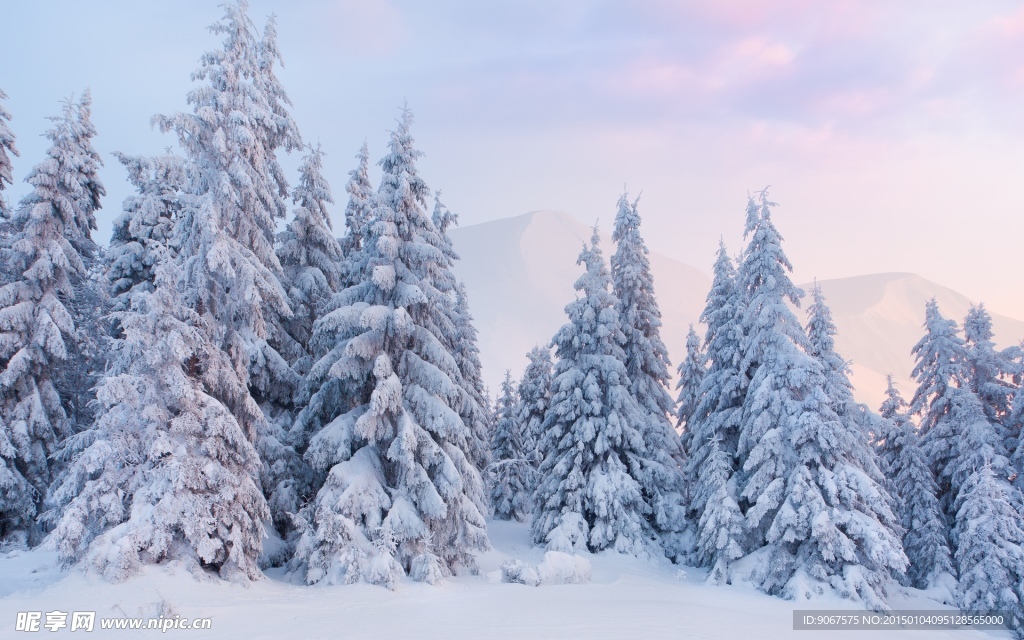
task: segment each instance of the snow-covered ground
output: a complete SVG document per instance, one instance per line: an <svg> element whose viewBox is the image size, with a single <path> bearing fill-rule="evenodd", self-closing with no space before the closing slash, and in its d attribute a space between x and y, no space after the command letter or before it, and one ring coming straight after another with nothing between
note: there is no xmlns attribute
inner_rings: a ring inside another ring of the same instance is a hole
<svg viewBox="0 0 1024 640"><path fill-rule="evenodd" d="M479 556L480 576L455 576L437 587L403 580L394 592L372 585L310 587L292 584L277 571L250 586L198 579L180 568L147 566L143 574L118 585L79 572L61 573L55 566L55 554L43 551L15 551L0 555L0 638L83 635L82 631L15 632L18 611L97 611L95 630L84 637L157 637L160 631L100 630L99 617L210 617L211 630L167 630L166 636L221 638L446 638L533 638L689 638L841 638L962 640L1008 638L1007 633L960 631L792 631L792 611L797 605L742 586L713 587L703 584L704 572L607 553L588 557L593 570L590 584L529 586L501 583L500 564L514 557L535 566L543 560L543 550L529 544L528 525L493 521L488 524L494 550ZM913 591L891 594L890 603L899 609L937 609L943 606ZM799 608L851 608L849 601L822 599Z"/></svg>

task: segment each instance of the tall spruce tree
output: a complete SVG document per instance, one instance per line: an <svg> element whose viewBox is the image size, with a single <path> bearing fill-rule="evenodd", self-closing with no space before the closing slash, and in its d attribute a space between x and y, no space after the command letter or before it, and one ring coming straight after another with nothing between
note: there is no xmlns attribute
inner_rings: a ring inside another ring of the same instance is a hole
<svg viewBox="0 0 1024 640"><path fill-rule="evenodd" d="M538 469L542 461L542 455L538 447L544 433L544 418L550 405L552 369L551 355L548 347L535 346L527 354L528 362L518 386L517 418L522 426L524 442L524 450L534 469ZM531 484L531 493L536 487L536 481ZM539 476L533 473L532 477L535 481Z"/></svg>
<svg viewBox="0 0 1024 640"><path fill-rule="evenodd" d="M612 237L617 246L610 260L613 293L617 302L616 309L624 339L623 346L629 390L647 416L641 427L647 453L640 459L641 469L638 478L644 491L645 499L652 507L651 523L660 536L666 552L671 558L682 559L692 545L686 538L690 528L686 520L686 490L681 472L684 456L678 436L672 427L670 416L676 415L675 404L670 394L670 364L667 350L661 338L661 313L656 300L647 247L640 233L641 220L637 206L639 198L631 202L625 193L619 199Z"/></svg>
<svg viewBox="0 0 1024 640"><path fill-rule="evenodd" d="M925 334L911 350L917 360L912 375L919 385L911 402L911 412L920 416L919 428L921 444L938 487L937 496L949 524L953 522L955 497L951 487L952 463L956 458L959 447L959 431L977 416L971 410L973 403L968 402L961 390L967 386L966 357L965 346L955 322L942 317L936 300L932 298L926 304ZM961 397L961 415L952 415L953 402L957 395Z"/></svg>
<svg viewBox="0 0 1024 640"><path fill-rule="evenodd" d="M684 454L693 450L693 430L700 420L695 419L700 399L700 387L706 373L705 362L705 356L699 336L691 323L688 331L686 341L686 354L678 369L679 378L676 386L679 392L676 411L677 424L682 430L680 439Z"/></svg>
<svg viewBox="0 0 1024 640"><path fill-rule="evenodd" d="M509 370L507 371L495 409L495 424L491 439L490 496L494 516L499 519L525 521L532 512L530 489L534 483L532 478L534 470L527 456L522 427L516 409L516 389Z"/></svg>
<svg viewBox="0 0 1024 640"><path fill-rule="evenodd" d="M954 572L949 544L949 530L937 497L937 487L920 444L916 428L908 414L908 406L896 387L890 374L885 400L879 411L886 427L877 443L880 464L889 480L899 515L903 533L903 547L910 563L904 577L904 584L922 589L955 582L952 578Z"/></svg>
<svg viewBox="0 0 1024 640"><path fill-rule="evenodd" d="M744 460L740 494L746 504L745 517L757 548L758 562L749 577L760 589L793 598L807 598L828 588L873 608L885 607L885 585L892 574L904 571L907 562L895 530L898 526L865 433L838 417L825 390L828 384L823 365L809 354L810 342L786 302L797 304L803 292L793 285L788 274L792 267L782 250L780 237L771 220L767 193L759 195L758 213L738 277L745 294L743 368L751 373L749 389L744 402L739 447Z"/></svg>
<svg viewBox="0 0 1024 640"><path fill-rule="evenodd" d="M127 311L130 307L130 297L137 287L142 291L152 291L154 287L154 273L159 256L173 250L168 244L191 183L185 158L169 153L152 157L115 154L128 173L128 179L138 192L125 198L121 214L115 219L110 243L105 253L105 277L108 284L112 310Z"/></svg>
<svg viewBox="0 0 1024 640"><path fill-rule="evenodd" d="M1018 348L997 351L993 340L992 319L982 303L971 307L964 321L964 329L966 364L966 375L969 389L976 395L982 403L987 419L997 427L1004 454L1012 451L1016 434L1011 418L1012 400L1016 390L1012 378L1016 368L1013 357Z"/></svg>
<svg viewBox="0 0 1024 640"><path fill-rule="evenodd" d="M176 561L195 569L213 570L226 579L256 579L261 575L257 564L264 522L270 514L256 482L260 461L232 405L248 404L249 413L259 412L229 357L211 339L217 332L211 317L189 308L179 290L184 280L177 277L188 258L171 259L165 251L154 270L154 290L141 290L131 297L128 311L115 312L123 335L114 341L112 363L98 389L99 414L95 425L81 438L87 443L74 459L54 492L54 511L49 515L58 522L51 538L65 566L78 562L112 580L125 580L146 564Z"/></svg>
<svg viewBox="0 0 1024 640"><path fill-rule="evenodd" d="M318 307L342 287L342 251L338 241L332 236L332 226L327 206L333 203L330 187L322 173L324 151L319 146L309 149L300 166L300 180L293 193L293 201L297 206L293 218L278 236L277 254L283 268L290 304L293 314L286 327L300 350L293 353L289 359L300 371L309 369L308 350L314 322L318 316Z"/></svg>
<svg viewBox="0 0 1024 640"><path fill-rule="evenodd" d="M716 582L729 581L729 564L748 552L744 518L740 510L737 484L739 427L743 400L748 380L740 367L741 357L743 300L736 279L735 268L724 244L720 242L714 267L714 278L700 319L707 327L704 343L707 370L700 381L696 396L699 400L686 421L683 441L686 448L685 478L691 488L690 515L697 524L698 552L696 560L699 565L712 569L711 578Z"/></svg>
<svg viewBox="0 0 1024 640"><path fill-rule="evenodd" d="M1021 524L1024 517L1020 507L1021 501L999 472L986 465L975 470L968 478L956 500L956 526L954 530L954 541L956 545L956 559L960 577L958 594L960 607L964 610L979 611L998 611L1006 615L1008 624L1016 630L1017 638L1024 634L1024 528Z"/></svg>
<svg viewBox="0 0 1024 640"><path fill-rule="evenodd" d="M651 521L652 505L647 501L640 478L646 472L641 459L647 454L642 428L650 416L636 401L630 389L616 299L611 290L611 278L599 247L599 236L595 227L590 246L582 249L577 262L587 269L574 285L580 296L565 307L570 322L561 328L552 340L556 355L551 402L543 424L541 479L535 496L536 508L532 528L533 540L551 550L570 553L582 547L596 552L607 549L631 555L660 555Z"/></svg>
<svg viewBox="0 0 1024 640"><path fill-rule="evenodd" d="M13 184L11 156L18 157L19 153L15 145L15 136L9 127L8 122L13 118L3 102L9 98L6 94L0 89L0 222L9 219L10 213L6 199L2 196L2 191Z"/></svg>
<svg viewBox="0 0 1024 640"><path fill-rule="evenodd" d="M195 173L189 202L182 212L175 246L183 258L181 289L185 304L209 320L208 325L217 329L215 344L230 358L260 409L252 412L248 400L231 406L232 411L259 452L263 465L262 483L279 529L289 518L279 507L292 503L288 469L300 464L284 432L292 421L293 401L301 380L288 358L301 350L283 326L292 315L287 293L281 281L283 271L274 249L277 222L286 216L289 189L276 153L302 148L298 130L287 109L290 103L273 70L280 61L273 20L269 21L261 37L246 13L248 4L243 1L224 5L224 17L210 28L214 34L224 36L223 47L204 54L193 77L199 84L186 97L194 111L154 118L163 131L173 131Z"/></svg>
<svg viewBox="0 0 1024 640"><path fill-rule="evenodd" d="M39 531L32 526L56 471L58 444L79 429L78 414L86 389L69 398L64 383L82 373L83 362L70 360L82 354L76 322L83 316L75 298L83 292L95 246L88 232L95 227L94 214L104 190L95 178L96 156L89 143L88 94L79 103L65 102L62 116L51 118L54 125L45 135L51 144L46 159L34 167L26 179L33 189L20 203L11 220L14 233L2 254L7 281L0 290L0 456L3 460L0 482L5 490L0 502L0 535Z"/></svg>
<svg viewBox="0 0 1024 640"><path fill-rule="evenodd" d="M186 294L186 302L203 313L212 313L223 330L221 346L248 378L247 383L257 401L288 406L298 379L281 355L290 340L281 327L282 319L292 316L281 280L282 268L274 250L276 223L286 216L289 189L276 152L301 149L299 132L287 109L290 103L273 71L280 59L274 40L274 24L269 22L261 39L247 13L247 2L224 5L224 18L210 27L212 33L224 36L223 48L205 53L193 77L201 83L186 97L194 112L154 118L163 131L174 131L188 159L196 168L193 208L184 214L189 225L205 224L197 219L210 219L213 234L192 233L179 251L195 257L186 276L193 282ZM200 245L197 241L209 235L210 246Z"/></svg>
<svg viewBox="0 0 1024 640"><path fill-rule="evenodd" d="M373 190L370 182L368 169L369 159L368 145L364 142L356 156L358 162L357 167L349 172L349 179L345 186L349 197L344 214L346 232L341 241L344 255L349 258L348 262L354 264L356 255L361 249L363 245L362 239L364 226L371 219Z"/></svg>
<svg viewBox="0 0 1024 640"><path fill-rule="evenodd" d="M414 166L421 153L413 148L410 111L405 110L381 164L383 176L355 272L356 283L335 296L314 328L313 344L323 355L309 372L310 398L295 427L313 435L305 458L327 478L314 500L303 512L305 528L292 565L309 583L366 581L391 586L403 575L433 583L457 569L473 567L472 551L488 548L483 511L486 498L481 477L466 453L471 434L458 412L465 395L459 368L437 327L450 299L437 285L438 278L451 279L449 257L444 253L441 237L425 207L430 192Z"/></svg>

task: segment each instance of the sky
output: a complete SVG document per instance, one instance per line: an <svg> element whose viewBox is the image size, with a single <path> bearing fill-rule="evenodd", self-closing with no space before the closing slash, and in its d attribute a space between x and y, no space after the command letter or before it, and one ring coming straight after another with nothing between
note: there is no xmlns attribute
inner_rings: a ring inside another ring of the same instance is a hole
<svg viewBox="0 0 1024 640"><path fill-rule="evenodd" d="M334 208L336 223L344 206L344 182L364 139L378 159L404 103L416 114L413 133L422 152L421 174L466 225L547 208L610 228L620 193L639 194L644 236L652 248L709 272L720 237L738 252L747 195L767 187L799 282L892 271L911 271L959 291L995 311L1024 319L1020 282L1024 213L1024 8L1018 2L918 0L629 1L517 0L400 2L395 0L251 0L250 15L259 27L274 13L285 67L279 72L305 142L324 145L326 174L339 202ZM107 192L96 238L105 243L129 186L113 152L158 153L175 141L150 127L151 116L188 109L185 98L201 53L221 44L206 28L223 14L217 2L56 1L4 2L0 78L21 156L15 159L14 201L27 190L20 181L45 152L46 117L60 112L60 101L90 88ZM298 157L283 159L294 180Z"/></svg>

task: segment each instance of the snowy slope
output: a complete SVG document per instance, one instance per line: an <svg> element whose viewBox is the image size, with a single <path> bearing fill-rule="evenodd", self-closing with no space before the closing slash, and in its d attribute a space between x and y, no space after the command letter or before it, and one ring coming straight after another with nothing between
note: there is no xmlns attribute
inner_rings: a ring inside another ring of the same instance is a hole
<svg viewBox="0 0 1024 640"><path fill-rule="evenodd" d="M485 380L494 391L508 368L518 378L526 364L525 353L535 344L546 344L565 321L564 307L574 297L573 283L583 270L575 264L582 243L590 238L590 229L564 212L537 211L520 216L452 230L451 234L462 260L456 265L456 274L467 283L472 311L479 331ZM961 323L972 301L959 293L910 273L889 273L820 281L838 327L837 348L851 362L858 399L876 409L883 397L886 373L894 373L905 396L909 398L914 388L909 378L914 363L909 351L923 333L925 301L935 295L943 314ZM702 270L652 251L651 260L655 285L664 318L663 336L674 364L685 354L685 337L689 323L697 321L710 285L710 277ZM1008 346L1024 339L1024 322L993 314L997 345ZM613 250L610 219L602 224L603 248L607 260Z"/></svg>
<svg viewBox="0 0 1024 640"><path fill-rule="evenodd" d="M394 592L367 584L307 587L288 583L278 573L247 586L210 579L198 580L180 568L148 565L140 575L117 585L75 571L64 575L52 569L56 554L41 551L0 553L0 638L83 636L66 628L59 631L15 632L17 612L95 611L97 618L90 638L174 637L268 639L344 638L349 639L506 639L638 639L827 638L883 640L920 637L938 640L964 640L1009 638L1006 632L936 631L925 632L875 631L810 632L791 630L793 609L853 609L852 603L827 597L803 605L767 596L747 586L706 586L703 572L690 569L683 572L665 562L649 562L611 553L587 556L593 569L591 583L534 587L500 582L500 563L513 557L537 566L544 551L530 545L528 524L488 522L493 549L479 557L480 575L452 577L437 587L402 579ZM210 630L129 631L100 629L99 617L154 618L210 618ZM890 593L890 603L899 609L947 609L913 590Z"/></svg>

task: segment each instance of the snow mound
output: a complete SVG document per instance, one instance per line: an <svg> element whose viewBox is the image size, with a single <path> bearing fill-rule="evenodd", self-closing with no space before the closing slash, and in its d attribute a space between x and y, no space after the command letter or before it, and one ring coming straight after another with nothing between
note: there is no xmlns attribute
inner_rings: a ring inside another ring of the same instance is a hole
<svg viewBox="0 0 1024 640"><path fill-rule="evenodd" d="M590 582L592 575L591 564L587 559L580 556L557 551L549 551L545 553L544 558L537 571L541 584L548 585L571 584L586 584Z"/></svg>

